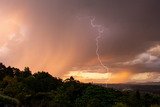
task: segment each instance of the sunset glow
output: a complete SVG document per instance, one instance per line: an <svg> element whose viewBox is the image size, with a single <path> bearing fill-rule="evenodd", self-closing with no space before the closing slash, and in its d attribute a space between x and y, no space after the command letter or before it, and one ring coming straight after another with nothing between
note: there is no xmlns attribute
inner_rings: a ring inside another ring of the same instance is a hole
<svg viewBox="0 0 160 107"><path fill-rule="evenodd" d="M159 11L154 8L156 4L152 4L148 1L145 6L140 0L139 4L127 2L128 3L118 2L118 7L116 3L114 3L105 1L99 2L95 0L93 3L84 1L86 0L72 1L62 0L61 2L57 0L50 0L46 2L41 0L38 2L34 0L27 0L25 1L21 0L6 1L0 2L0 62L1 62L8 66L14 66L23 69L25 66L29 66L33 72L42 71L46 71L54 76L58 76L64 79L72 76L83 82L106 83L115 83L138 82L147 82L160 81L159 75L160 67L160 46L159 15Z"/></svg>

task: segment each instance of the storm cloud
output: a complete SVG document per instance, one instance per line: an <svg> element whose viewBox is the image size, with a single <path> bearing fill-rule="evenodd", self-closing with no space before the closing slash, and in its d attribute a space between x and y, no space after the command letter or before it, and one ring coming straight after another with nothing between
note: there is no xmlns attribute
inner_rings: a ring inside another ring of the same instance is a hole
<svg viewBox="0 0 160 107"><path fill-rule="evenodd" d="M103 36L99 41L100 50L99 51L100 56L104 64L109 67L111 72L117 73L125 69L126 69L134 74L137 73L154 72L159 73L160 69L160 56L159 52L160 38L160 1L158 0L119 0L121 1L113 0L28 0L24 1L20 0L0 0L0 15L4 18L0 18L0 23L7 20L17 20L13 23L8 22L7 26L11 25L17 28L17 30L11 30L15 28L11 28L10 33L0 33L1 40L0 41L0 60L6 64L22 68L29 65L33 71L42 70L47 71L56 76L62 76L74 70L84 70L88 69L88 72L105 72L98 70L100 66L95 52L96 48L95 39L97 36L97 32L90 24L90 20L86 17L95 17L95 23L104 26L106 30L104 31ZM14 33L14 39L10 39L10 35ZM16 40L22 40L19 42Z"/></svg>

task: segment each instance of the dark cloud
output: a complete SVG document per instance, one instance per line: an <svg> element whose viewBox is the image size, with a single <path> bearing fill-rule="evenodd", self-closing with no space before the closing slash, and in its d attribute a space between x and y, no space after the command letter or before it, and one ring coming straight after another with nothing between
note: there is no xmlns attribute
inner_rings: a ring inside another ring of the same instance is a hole
<svg viewBox="0 0 160 107"><path fill-rule="evenodd" d="M19 11L23 14L24 22L28 27L29 31L28 40L21 43L21 45L12 47L12 53L15 53L9 57L7 57L13 60L7 63L13 62L19 58L19 63L25 63L29 65L33 65L33 63L39 63L32 67L37 69L39 68L43 69L44 68L48 70L48 67L45 63L49 63L49 66L55 66L58 60L65 60L60 63L64 69L54 69L57 70L55 74L66 71L73 66L79 65L83 66L90 62L94 59L96 59L95 51L96 47L95 42L95 38L97 35L97 31L90 26L90 20L86 19L78 20L77 16L80 17L95 17L95 23L102 25L108 29L104 33L99 45L100 45L100 53L102 58L104 58L103 61L110 66L115 67L120 67L123 65L117 66L117 63L125 62L133 60L137 56L145 52L156 42L160 42L160 19L160 0L131 0L133 1L125 0L119 0L121 1L113 0L37 0L28 0L24 1L20 0L16 0L10 1L2 0L0 5L6 13L4 14L15 12L15 13ZM131 67L125 66L127 68L131 69L135 68L137 72L145 71L145 69L153 70L147 67L156 68L156 72L160 70L159 67L155 67L158 63L151 63L149 66L144 64L138 64ZM105 60L105 56L110 57L109 62L107 58ZM31 59L30 61L26 61L27 59ZM43 65L44 63L44 67L38 67ZM97 65L98 61L94 63ZM52 67L49 70L54 68Z"/></svg>

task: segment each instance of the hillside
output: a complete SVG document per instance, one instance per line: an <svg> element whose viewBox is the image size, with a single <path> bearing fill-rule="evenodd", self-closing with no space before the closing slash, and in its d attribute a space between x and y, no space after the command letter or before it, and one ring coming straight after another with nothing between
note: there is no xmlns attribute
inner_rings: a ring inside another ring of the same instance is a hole
<svg viewBox="0 0 160 107"><path fill-rule="evenodd" d="M1 63L0 64L0 107L7 107L5 106L12 107L66 107L159 107L160 105L160 96L157 94L153 94L149 92L145 92L141 93L140 91L136 90L119 90L111 88L108 88L89 83L81 83L80 81L76 80L72 77L68 78L64 80L60 79L61 78L54 77L47 72L39 72L32 74L32 73L28 67L27 67L22 71L17 68L11 67L7 67Z"/></svg>

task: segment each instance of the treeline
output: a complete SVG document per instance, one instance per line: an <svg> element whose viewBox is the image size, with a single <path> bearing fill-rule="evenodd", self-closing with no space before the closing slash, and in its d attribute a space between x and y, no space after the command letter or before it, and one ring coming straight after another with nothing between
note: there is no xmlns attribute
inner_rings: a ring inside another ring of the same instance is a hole
<svg viewBox="0 0 160 107"><path fill-rule="evenodd" d="M32 74L29 68L27 67L22 71L16 68L12 67L7 67L1 63L0 64L0 107L159 107L160 105L160 96L147 93L139 93L139 91L133 92L135 91L119 91L115 89L102 87L100 86L94 85L90 83L82 83L72 77L68 78L65 80L55 77L46 72L39 72Z"/></svg>

